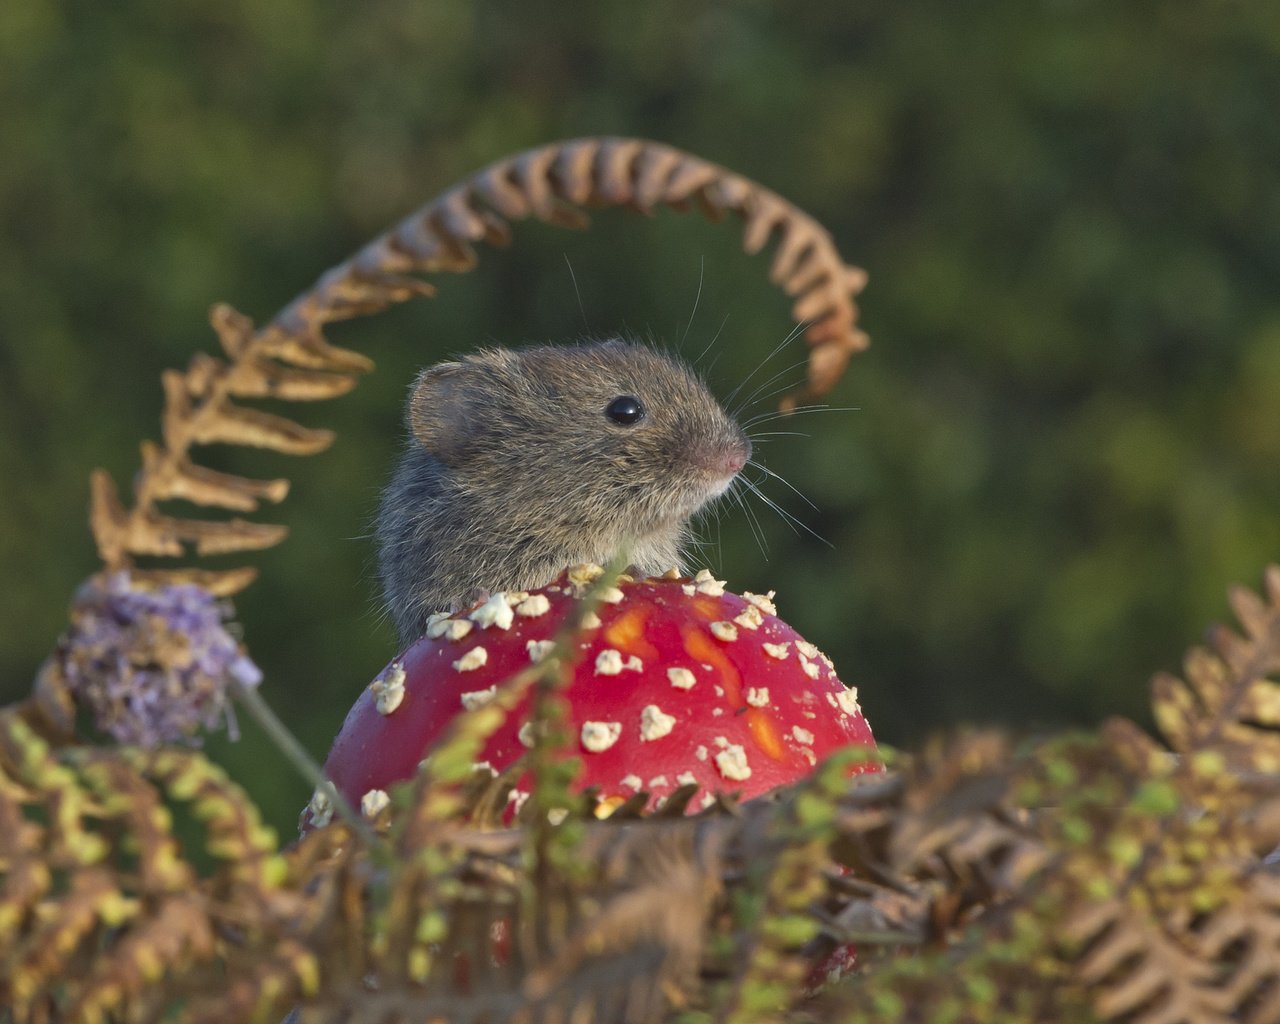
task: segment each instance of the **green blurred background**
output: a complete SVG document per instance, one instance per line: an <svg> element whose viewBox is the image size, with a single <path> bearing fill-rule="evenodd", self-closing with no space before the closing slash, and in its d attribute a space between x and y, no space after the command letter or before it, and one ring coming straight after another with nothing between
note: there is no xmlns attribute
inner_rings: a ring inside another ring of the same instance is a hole
<svg viewBox="0 0 1280 1024"><path fill-rule="evenodd" d="M1146 679L1227 612L1224 591L1280 555L1280 4L1092 2L639 3L149 0L123 4L26 0L0 5L0 663L5 698L21 694L64 623L68 597L96 564L85 521L87 473L102 465L127 485L141 438L157 436L161 370L214 345L204 312L220 299L261 320L374 234L482 164L530 145L588 133L640 134L687 148L780 190L830 227L846 257L870 270L862 321L874 340L832 398L844 411L794 421L811 436L774 439L760 450L820 511L773 483L764 489L833 547L794 532L757 502L767 556L739 510L727 505L705 557L736 589L778 589L783 615L834 657L884 740L907 745L944 724L996 721L1037 728L1144 712ZM291 500L262 517L290 524L290 542L252 559L264 573L237 605L269 696L312 749L322 755L353 697L395 651L371 578L370 516L400 439L400 404L414 369L458 349L626 330L679 340L693 356L720 332L704 363L721 394L755 368L789 329L786 300L765 283L766 260L740 254L737 230L667 213L649 221L609 212L585 235L523 225L513 251L487 254L476 274L441 281L440 297L334 330L333 339L371 354L379 368L351 397L287 412L340 433L333 450L314 459L211 450L208 463L252 475L292 475ZM210 743L288 831L307 791L249 725L242 743ZM793 345L765 373L799 358Z"/></svg>

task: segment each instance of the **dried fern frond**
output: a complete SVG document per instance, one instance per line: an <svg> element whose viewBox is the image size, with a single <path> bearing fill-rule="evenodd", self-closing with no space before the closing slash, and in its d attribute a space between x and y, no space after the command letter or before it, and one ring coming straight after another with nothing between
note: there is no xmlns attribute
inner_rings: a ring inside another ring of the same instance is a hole
<svg viewBox="0 0 1280 1024"><path fill-rule="evenodd" d="M234 963L220 933L233 925L243 936L276 913L287 866L278 853L274 835L262 826L256 809L222 771L193 752L51 748L11 710L0 712L0 823L0 971L0 1002L16 1021L100 1021L130 1011L138 1020L174 1003L187 977L220 974ZM184 857L174 833L174 812L180 807L200 824L201 850L217 864L210 884L201 885L202 872ZM159 983L164 977L174 978L173 988Z"/></svg>
<svg viewBox="0 0 1280 1024"><path fill-rule="evenodd" d="M1086 951L1076 967L1076 978L1095 992L1094 1008L1103 1021L1130 1017L1148 1024L1191 1024L1198 1021L1231 1021L1232 995L1214 985L1217 969L1211 958L1200 958L1166 930L1158 919L1137 912L1118 899L1083 905L1064 922L1063 937L1080 944Z"/></svg>
<svg viewBox="0 0 1280 1024"><path fill-rule="evenodd" d="M1212 750L1241 770L1273 774L1280 772L1280 683L1270 678L1280 673L1280 566L1272 565L1265 573L1265 599L1243 587L1233 588L1230 601L1244 631L1243 636L1221 626L1211 632L1211 649L1193 648L1184 662L1185 682L1163 673L1153 681L1153 707L1158 725L1173 749L1184 756Z"/></svg>
<svg viewBox="0 0 1280 1024"><path fill-rule="evenodd" d="M810 350L807 387L783 400L783 408L830 390L868 338L858 327L854 298L865 285L865 272L842 261L828 233L818 222L771 191L731 171L660 143L624 138L587 138L544 146L499 161L446 192L328 272L261 329L226 305L210 313L224 356L196 355L186 370L165 372L162 444L144 443L131 506L124 505L111 477L97 470L91 479L91 528L106 571L134 568L136 558L226 554L267 548L284 539L286 528L240 518L206 521L163 515L156 505L174 498L230 512L252 513L264 502L280 502L288 491L287 479L257 480L209 470L193 461L192 449L209 444L245 445L301 456L327 449L334 434L240 404L243 399L321 400L347 393L373 364L364 355L330 345L322 332L327 323L375 313L409 298L435 294L432 286L417 275L466 272L477 263L476 244L507 245L513 221L531 218L572 228L586 225L585 207L621 206L647 214L660 205L683 210L694 206L714 221L732 212L744 219L743 247L752 254L777 239L769 279L794 298L793 316L804 323ZM213 570L155 569L134 576L157 584L196 580L221 597L240 591L253 579L254 569L241 568Z"/></svg>
<svg viewBox="0 0 1280 1024"><path fill-rule="evenodd" d="M857 328L855 297L866 284L866 271L843 263L827 231L817 221L771 191L738 174L667 145L638 139L601 137L549 144L497 162L434 200L331 271L278 315L267 329L285 337L314 337L325 322L375 312L422 291L422 283L404 275L468 271L477 264L475 244L506 245L512 237L509 221L532 218L567 227L584 227L588 221L581 208L621 206L648 214L661 205L683 210L694 206L714 222L733 212L744 219L743 247L749 253L759 252L776 237L778 245L768 273L772 282L797 299L792 310L796 322L808 324L805 335L811 347L807 392L784 399L784 405L829 391L843 373L851 355L867 347L868 337Z"/></svg>
<svg viewBox="0 0 1280 1024"><path fill-rule="evenodd" d="M875 921L893 922L883 930L898 943L949 941L972 922L974 912L1022 890L1051 857L1037 826L1019 801L1018 784L1035 760L1029 751L1017 756L1008 738L994 731L962 734L930 744L897 774L865 783L841 801L838 820L843 837L835 852L856 876L847 884L856 897L842 909L842 921L864 940L877 939Z"/></svg>
<svg viewBox="0 0 1280 1024"><path fill-rule="evenodd" d="M1280 874L1273 870L1252 873L1238 906L1221 910L1197 934L1199 955L1211 962L1226 965L1226 974L1219 985L1229 1005L1240 1008L1239 1019L1249 1024L1258 1024L1280 1020Z"/></svg>
<svg viewBox="0 0 1280 1024"><path fill-rule="evenodd" d="M1280 567L1272 566L1265 573L1266 598L1236 587L1230 596L1245 635L1220 627L1211 632L1212 649L1194 648L1185 659L1186 682L1162 673L1151 684L1156 721L1177 756L1171 757L1130 722L1109 722L1103 733L1128 778L1108 798L1120 806L1097 809L1094 843L1072 863L1069 889L1077 895L1064 932L1080 945L1079 979L1093 988L1095 1009L1105 1019L1126 1019L1142 1024L1209 1024L1280 1019L1280 905L1275 898L1275 877L1261 862L1274 840L1257 825L1280 814L1280 687L1268 677L1280 671Z"/></svg>
<svg viewBox="0 0 1280 1024"><path fill-rule="evenodd" d="M1155 1024L1275 1023L1280 1020L1280 875L1263 858L1274 850L1280 811L1280 776L1270 769L1269 673L1280 655L1275 569L1271 569L1267 603L1238 591L1232 594L1248 638L1220 631L1213 636L1217 655L1192 654L1195 670L1175 707L1162 709L1162 724L1176 722L1175 757L1130 721L1111 721L1095 735L1064 736L1015 751L998 735L958 738L910 760L902 775L869 782L842 800L837 852L857 873L839 885L849 895L827 920L832 935L862 939L864 975L828 997L825 1012L848 1021L931 1021L939 1019L1026 1022L1070 1019ZM1156 702L1167 699L1171 685L1163 676L1153 686Z"/></svg>
<svg viewBox="0 0 1280 1024"><path fill-rule="evenodd" d="M143 442L142 467L135 478L132 508L124 507L111 477L99 469L91 477L91 528L107 572L131 568L137 556L183 557L190 547L199 556L263 549L280 542L288 532L284 526L255 523L240 517L209 522L162 515L156 504L180 498L201 506L251 513L264 501L281 502L288 492L287 479L257 480L209 470L192 462L193 447L217 443L253 446L288 454L313 454L332 443L332 431L307 429L285 418L237 404L233 399L266 397L290 400L317 400L346 393L356 384L355 374L373 367L365 357L320 343L307 346L266 345L254 337L250 321L226 307L215 307L211 317L227 359L198 354L185 372L167 371L162 378L165 396L161 444ZM160 569L134 575L136 579L161 585L195 581L220 597L244 588L257 573L250 568L223 570Z"/></svg>
<svg viewBox="0 0 1280 1024"><path fill-rule="evenodd" d="M536 858L540 828L475 831L457 801L411 799L391 824L392 857L378 859L341 824L330 824L282 855L239 790L197 753L49 748L9 711L0 725L0 976L16 1022L120 1018L221 1022L276 1019L295 1004L300 1022L448 1019L453 1022L674 1020L687 1011L721 1020L931 1022L944 1019L1033 1024L1064 1021L1276 1022L1280 940L1280 887L1258 858L1221 855L1235 841L1230 823L1164 796L1174 763L1142 761L1114 735L1072 737L1019 748L988 732L929 746L900 773L847 781L839 764L770 797L693 818L569 819L552 831L566 857ZM859 941L861 972L811 1002L806 977L834 942ZM173 815L186 808L201 826L197 841L216 863L198 868L177 840ZM408 792L438 785L424 773ZM1212 887L1187 883L1199 871Z"/></svg>
<svg viewBox="0 0 1280 1024"><path fill-rule="evenodd" d="M1280 918L1263 858L1271 849L1280 808L1280 775L1276 773L1280 690L1268 677L1280 668L1280 568L1266 571L1266 600L1240 588L1232 592L1232 603L1244 628L1244 636L1220 628L1212 634L1212 649L1194 648L1186 659L1187 682L1162 673L1152 681L1155 716L1174 754L1128 720L1109 721L1095 738L1056 741L1037 752L1038 768L1022 786L1054 802L1039 818L1044 841L1058 867L1046 876L1038 907L1060 921L1061 958L1072 966L1071 983L1087 994L1097 1019L1149 1024L1219 1024L1280 1019L1280 958L1275 957Z"/></svg>

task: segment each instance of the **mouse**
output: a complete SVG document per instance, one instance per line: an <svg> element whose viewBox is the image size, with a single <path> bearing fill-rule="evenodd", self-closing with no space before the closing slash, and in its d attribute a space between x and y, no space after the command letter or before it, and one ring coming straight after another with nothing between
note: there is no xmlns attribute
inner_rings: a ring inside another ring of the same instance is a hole
<svg viewBox="0 0 1280 1024"><path fill-rule="evenodd" d="M634 576L656 576L672 569L683 572L692 516L726 491L752 455L750 438L715 398L701 377L677 356L629 339L614 338L566 344L487 348L423 369L411 386L405 412L407 441L377 511L375 532L384 602L406 647L425 631L430 614L456 612L494 593L533 589L551 583L566 567L585 562L605 564L625 552Z"/></svg>

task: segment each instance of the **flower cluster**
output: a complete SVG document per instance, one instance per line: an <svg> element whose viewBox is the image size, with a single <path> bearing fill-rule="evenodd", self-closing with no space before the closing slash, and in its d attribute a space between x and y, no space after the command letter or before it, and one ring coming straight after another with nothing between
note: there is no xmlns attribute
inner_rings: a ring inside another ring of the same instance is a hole
<svg viewBox="0 0 1280 1024"><path fill-rule="evenodd" d="M227 693L232 683L256 687L262 674L227 628L228 606L196 584L171 585L149 590L138 588L125 572L88 584L72 609L72 628L59 645L59 658L65 680L81 704L91 711L98 727L120 742L148 746L183 740L191 742L198 728L215 729L225 723L233 738L237 732Z"/></svg>

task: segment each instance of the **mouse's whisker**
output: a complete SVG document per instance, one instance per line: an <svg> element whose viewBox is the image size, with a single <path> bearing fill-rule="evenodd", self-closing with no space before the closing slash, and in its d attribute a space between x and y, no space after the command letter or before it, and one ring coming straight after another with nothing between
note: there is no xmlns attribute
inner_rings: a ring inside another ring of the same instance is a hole
<svg viewBox="0 0 1280 1024"><path fill-rule="evenodd" d="M827 405L817 405L801 406L789 411L783 411L775 409L770 409L750 417L742 423L743 429L748 429L753 426L774 421L804 413L829 409Z"/></svg>
<svg viewBox="0 0 1280 1024"><path fill-rule="evenodd" d="M759 470L771 478L776 479L788 488L815 511L819 511L818 506L807 496L782 476L771 470L761 462L753 459L748 461L747 465Z"/></svg>
<svg viewBox="0 0 1280 1024"><path fill-rule="evenodd" d="M767 379L758 384L747 397L737 405L738 412L748 407L755 401L765 389L785 375L806 366L810 357L806 354L799 359L776 371ZM788 334L783 340L742 382L729 397L730 402L736 396L755 374L771 361L797 335L799 327Z"/></svg>
<svg viewBox="0 0 1280 1024"><path fill-rule="evenodd" d="M584 327L588 335L591 333L591 328L577 279L567 251L564 256L580 311L582 316Z"/></svg>
<svg viewBox="0 0 1280 1024"><path fill-rule="evenodd" d="M705 510L705 516L701 513L690 527L689 540L693 555L701 568L710 560L706 556L706 551L714 546L717 553L718 561L722 561L721 550L721 509L717 506L713 506ZM714 527L715 537L713 542L709 532L704 532L702 528L703 521Z"/></svg>
<svg viewBox="0 0 1280 1024"><path fill-rule="evenodd" d="M749 519L754 525L762 555L765 561L769 561L770 547L767 538L767 533L759 519L759 515L751 506L744 496L743 505Z"/></svg>
<svg viewBox="0 0 1280 1024"><path fill-rule="evenodd" d="M718 565L723 564L723 532L722 528L723 518L723 511L718 505L715 509L714 523L715 535L714 547L715 551L715 563Z"/></svg>
<svg viewBox="0 0 1280 1024"><path fill-rule="evenodd" d="M814 405L812 406L802 406L789 411L774 411L767 413L763 413L749 419L742 424L743 430L749 430L751 427L791 417L822 412L830 413L843 412L861 411L861 407L832 407L824 405Z"/></svg>
<svg viewBox="0 0 1280 1024"><path fill-rule="evenodd" d="M744 478L744 482L747 488L759 498L765 505L773 510L792 530L798 534L799 530L803 530L828 547L834 549L833 544L802 521L784 509L776 502L763 493L759 486Z"/></svg>
<svg viewBox="0 0 1280 1024"><path fill-rule="evenodd" d="M744 410L747 406L768 402L778 395L800 388L803 384L805 379L803 375L797 378L787 380L766 392L762 392L772 381L764 382L742 405ZM787 370L795 370L805 365L807 361L794 364ZM782 373L777 376L781 377Z"/></svg>
<svg viewBox="0 0 1280 1024"><path fill-rule="evenodd" d="M692 308L688 320L676 346L677 350L681 349L685 343L697 313L704 285L705 271L705 256L700 258L698 283Z"/></svg>
<svg viewBox="0 0 1280 1024"><path fill-rule="evenodd" d="M768 546L763 529L754 511L744 497L741 490L737 485L740 481L744 486L751 488L751 484L739 475L734 481L728 492L737 502L742 510L763 557L768 560Z"/></svg>
<svg viewBox="0 0 1280 1024"><path fill-rule="evenodd" d="M754 443L758 442L765 443L770 439L787 436L810 438L813 436L807 432L793 431L771 431L748 435L749 439Z"/></svg>
<svg viewBox="0 0 1280 1024"><path fill-rule="evenodd" d="M761 403L768 402L776 396L783 393L793 391L803 386L805 379L804 373L794 378L792 373L806 365L807 360L803 360L785 367L773 376L759 384L747 398L739 403L734 415L740 414Z"/></svg>
<svg viewBox="0 0 1280 1024"><path fill-rule="evenodd" d="M694 365L698 366L715 345L718 341L729 319L729 314L726 313L715 333L707 344L694 361ZM719 357L719 352L706 372L709 374Z"/></svg>
<svg viewBox="0 0 1280 1024"><path fill-rule="evenodd" d="M760 523L759 517L745 495L741 495L741 505L750 521L755 523L755 528L763 532L764 528ZM742 476L742 485L745 489L763 499L765 504L772 504L774 511L782 512L778 505L760 494L760 489L748 479ZM795 530L787 516L783 515L782 521Z"/></svg>
<svg viewBox="0 0 1280 1024"><path fill-rule="evenodd" d="M725 400L725 406L729 407L745 385L796 337L805 325L797 324L751 371L730 393ZM749 404L749 397L743 405ZM807 358L803 361L800 365L807 362ZM776 380L776 375L770 380Z"/></svg>

